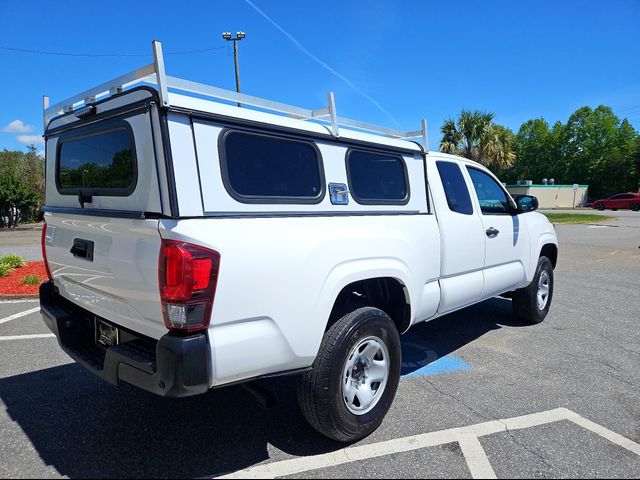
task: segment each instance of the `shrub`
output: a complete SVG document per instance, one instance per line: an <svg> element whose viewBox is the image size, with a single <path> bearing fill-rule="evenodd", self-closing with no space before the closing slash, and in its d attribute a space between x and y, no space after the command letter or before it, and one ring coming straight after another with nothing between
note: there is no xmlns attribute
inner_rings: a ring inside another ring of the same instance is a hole
<svg viewBox="0 0 640 480"><path fill-rule="evenodd" d="M28 285L37 285L41 284L39 276L34 274L30 274L30 275L25 276L22 281L23 284Z"/></svg>
<svg viewBox="0 0 640 480"><path fill-rule="evenodd" d="M11 268L10 266L3 263L0 263L0 277L2 277L6 275L10 272Z"/></svg>
<svg viewBox="0 0 640 480"><path fill-rule="evenodd" d="M7 255L0 258L0 264L3 264L9 266L9 268L18 268L26 266L26 261L21 257L17 255L11 254L13 255Z"/></svg>

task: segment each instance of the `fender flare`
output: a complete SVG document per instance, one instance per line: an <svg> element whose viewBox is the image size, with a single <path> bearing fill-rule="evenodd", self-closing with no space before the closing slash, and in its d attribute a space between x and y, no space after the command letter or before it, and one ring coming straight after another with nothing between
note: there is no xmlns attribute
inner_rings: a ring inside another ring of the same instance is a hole
<svg viewBox="0 0 640 480"><path fill-rule="evenodd" d="M339 294L347 285L355 282L369 279L386 277L395 279L402 285L405 293L406 300L411 310L411 324L413 324L413 318L415 311L413 300L419 297L417 292L412 292L409 287L414 284L410 281L410 269L401 259L388 257L386 258L370 258L351 260L335 265L327 274L313 312L313 325L322 325L323 331L327 326L332 309ZM319 339L318 344L319 348L322 335L314 336Z"/></svg>

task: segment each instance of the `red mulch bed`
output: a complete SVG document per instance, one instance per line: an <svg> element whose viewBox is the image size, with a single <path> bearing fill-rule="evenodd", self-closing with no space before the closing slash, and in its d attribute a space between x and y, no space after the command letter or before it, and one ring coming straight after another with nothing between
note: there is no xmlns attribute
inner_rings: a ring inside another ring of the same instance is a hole
<svg viewBox="0 0 640 480"><path fill-rule="evenodd" d="M39 285L24 285L22 282L25 276L33 274L38 275L42 283L47 277L43 260L38 262L31 262L23 267L14 269L4 277L0 277L0 298L3 296L26 296L38 294Z"/></svg>

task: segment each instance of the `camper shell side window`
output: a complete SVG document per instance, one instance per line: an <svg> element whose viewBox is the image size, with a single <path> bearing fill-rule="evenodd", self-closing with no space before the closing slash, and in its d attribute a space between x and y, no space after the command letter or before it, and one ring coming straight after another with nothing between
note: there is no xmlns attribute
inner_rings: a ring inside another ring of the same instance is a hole
<svg viewBox="0 0 640 480"><path fill-rule="evenodd" d="M234 129L228 129L221 132L218 143L220 163L223 183L230 196L239 202L250 204L318 204L323 200L325 193L324 169L320 151L314 142L294 138Z"/></svg>

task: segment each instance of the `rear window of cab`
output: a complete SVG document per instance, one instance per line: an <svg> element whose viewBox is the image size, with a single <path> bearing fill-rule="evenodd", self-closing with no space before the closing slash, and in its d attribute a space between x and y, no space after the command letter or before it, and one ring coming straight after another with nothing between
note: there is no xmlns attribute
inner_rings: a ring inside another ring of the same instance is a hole
<svg viewBox="0 0 640 480"><path fill-rule="evenodd" d="M58 144L56 167L56 183L58 190L61 194L78 195L81 190L83 194L114 196L129 196L135 189L137 178L137 169L134 143L131 130L123 122L119 125L112 125L112 129L88 130L82 133L61 137Z"/></svg>

